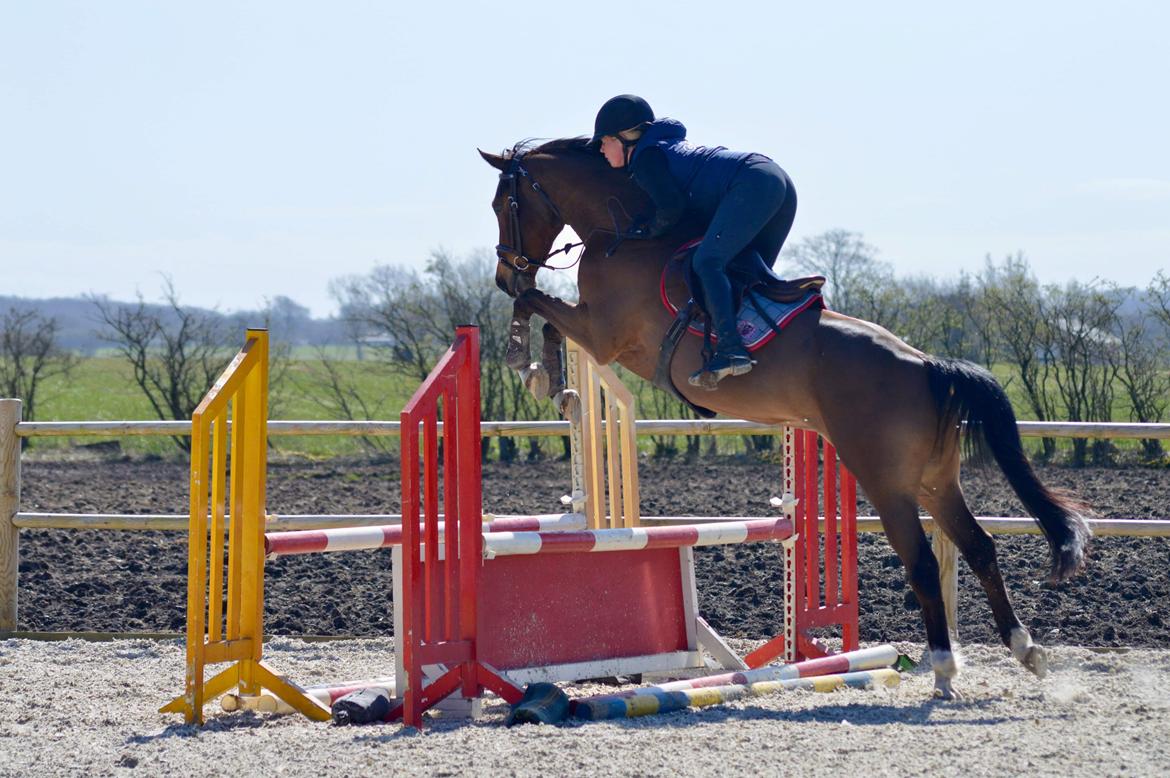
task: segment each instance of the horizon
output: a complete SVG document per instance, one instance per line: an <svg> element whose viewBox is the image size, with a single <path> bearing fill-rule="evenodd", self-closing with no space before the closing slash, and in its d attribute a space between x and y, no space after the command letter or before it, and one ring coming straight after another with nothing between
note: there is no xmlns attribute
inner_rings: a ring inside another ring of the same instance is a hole
<svg viewBox="0 0 1170 778"><path fill-rule="evenodd" d="M588 133L600 102L621 91L643 94L660 115L683 120L696 142L767 153L794 178L800 204L789 245L836 227L860 234L900 276L927 276L944 281L1021 251L1042 284L1099 278L1141 288L1166 267L1170 246L1170 152L1162 139L1170 118L1158 81L1170 8L1141 4L985 4L976 12L912 2L897 13L859 3L828 8L756 3L726 4L717 15L700 3L677 3L669 15L644 7L625 9L615 30L610 15L523 2L504 18L493 4L469 4L458 9L364 5L322 9L310 3L208 4L195 9L137 1L113 6L61 1L19 7L0 34L0 92L16 118L0 125L7 187L0 187L0 261L6 269L2 294L37 299L106 295L115 300L158 299L164 276L172 277L182 303L231 313L286 295L322 319L335 312L328 281L390 263L421 270L434 249L460 256L495 245L498 231L489 205L496 174L478 158L476 147L498 151L525 137L564 137Z"/></svg>

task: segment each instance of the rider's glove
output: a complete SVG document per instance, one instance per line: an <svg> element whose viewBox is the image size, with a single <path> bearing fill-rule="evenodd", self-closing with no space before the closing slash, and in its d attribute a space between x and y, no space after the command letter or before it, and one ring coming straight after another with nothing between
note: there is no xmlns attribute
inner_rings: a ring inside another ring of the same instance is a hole
<svg viewBox="0 0 1170 778"><path fill-rule="evenodd" d="M651 238L649 227L650 220L646 217L638 217L633 223L624 236L627 239L642 240Z"/></svg>

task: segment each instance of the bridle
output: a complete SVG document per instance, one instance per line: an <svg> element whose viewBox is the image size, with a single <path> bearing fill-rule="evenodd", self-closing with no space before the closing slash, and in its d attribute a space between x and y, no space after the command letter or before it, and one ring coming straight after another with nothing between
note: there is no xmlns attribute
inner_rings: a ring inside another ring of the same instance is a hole
<svg viewBox="0 0 1170 778"><path fill-rule="evenodd" d="M523 155L517 153L511 157L508 168L500 173L500 180L509 184L509 192L506 199L506 206L508 210L510 241L512 245L501 243L496 246L496 253L499 260L517 272L526 272L530 267L557 269L548 264L548 260L559 253L567 253L574 248L585 245L585 241L574 243L566 243L564 247L551 252L539 259L527 257L523 251L523 243L519 212L520 206L518 196L521 179L525 180L557 220L564 225L565 221L559 209L540 185L523 165Z"/></svg>

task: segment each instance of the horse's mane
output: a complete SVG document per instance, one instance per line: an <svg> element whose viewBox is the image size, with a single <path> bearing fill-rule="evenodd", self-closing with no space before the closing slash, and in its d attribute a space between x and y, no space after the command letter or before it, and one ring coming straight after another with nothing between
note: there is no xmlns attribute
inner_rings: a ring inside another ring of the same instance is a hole
<svg viewBox="0 0 1170 778"><path fill-rule="evenodd" d="M540 139L530 138L522 140L515 144L507 156L521 156L531 154L546 154L560 156L577 155L600 161L601 156L596 148L591 146L588 137L582 136L541 141Z"/></svg>
<svg viewBox="0 0 1170 778"><path fill-rule="evenodd" d="M642 209L646 195L632 181L625 171L611 168L597 147L591 145L589 137L579 136L552 140L530 139L521 140L505 153L505 158L545 156L565 161L572 161L576 176L584 174L585 178L575 178L577 182L592 182L601 187L601 194L605 196L615 196L630 203L627 207L634 209Z"/></svg>

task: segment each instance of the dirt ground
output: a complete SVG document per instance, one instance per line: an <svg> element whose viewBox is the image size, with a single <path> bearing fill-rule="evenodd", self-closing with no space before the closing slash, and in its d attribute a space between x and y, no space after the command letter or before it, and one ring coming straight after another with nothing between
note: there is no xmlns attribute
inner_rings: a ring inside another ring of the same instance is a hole
<svg viewBox="0 0 1170 778"><path fill-rule="evenodd" d="M183 630L187 539L178 532L23 531L21 537L19 629L120 632ZM1043 643L1083 646L1165 647L1170 641L1170 539L1098 538L1092 544L1087 571L1074 581L1054 589L1043 581L1048 549L1040 536L997 537L1000 564L1021 619ZM388 550L280 558L267 569L267 631L274 634L388 636L393 628ZM181 513L186 512L187 466L163 461L32 461L24 464L22 511ZM779 493L777 466L753 461L725 459L695 462L645 460L639 465L644 515L769 515L768 499ZM780 567L775 548L758 544L697 550L700 611L726 637L757 639L773 636L780 622ZM336 460L271 464L268 509L277 513L397 513L399 508L397 461ZM1038 470L1045 483L1071 490L1104 518L1162 518L1170 516L1170 471L1132 467L1074 469L1049 465ZM880 534L863 534L860 539L861 641L922 641L925 634L900 564ZM570 480L567 463L549 461L531 464L484 464L485 511L501 514L558 512ZM963 485L976 515L1020 516L1024 512L996 471L967 470ZM960 636L964 643L996 643L990 611L972 574L960 570ZM872 513L862 499L859 513Z"/></svg>

